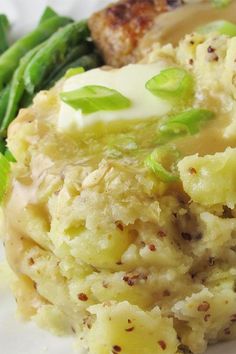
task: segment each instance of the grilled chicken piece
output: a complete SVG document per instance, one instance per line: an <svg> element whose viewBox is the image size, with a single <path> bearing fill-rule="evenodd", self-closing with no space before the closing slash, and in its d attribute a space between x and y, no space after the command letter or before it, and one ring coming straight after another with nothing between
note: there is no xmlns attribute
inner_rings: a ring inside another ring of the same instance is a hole
<svg viewBox="0 0 236 354"><path fill-rule="evenodd" d="M151 50L153 44L157 42L177 44L180 39L183 38L186 33L190 33L200 26L211 21L224 19L235 23L236 1L232 1L229 5L224 8L217 8L213 6L211 0L121 0L96 13L90 18L89 23L93 39L100 50L107 64L117 67L140 60Z"/></svg>
<svg viewBox="0 0 236 354"><path fill-rule="evenodd" d="M135 51L141 39L152 26L157 16L162 13L168 11L172 8L181 4L180 0L122 0L109 6L103 10L92 15L89 21L89 25L93 38L101 52L107 64L118 67L131 62L135 60Z"/></svg>

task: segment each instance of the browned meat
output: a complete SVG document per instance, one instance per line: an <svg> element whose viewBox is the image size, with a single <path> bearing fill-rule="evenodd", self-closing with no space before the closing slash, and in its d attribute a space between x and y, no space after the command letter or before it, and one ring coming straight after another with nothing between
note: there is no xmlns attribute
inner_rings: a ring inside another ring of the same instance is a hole
<svg viewBox="0 0 236 354"><path fill-rule="evenodd" d="M122 0L109 6L103 10L94 14L89 21L89 26L91 30L93 39L102 53L106 63L118 67L133 61L135 57L135 51L141 39L152 26L157 16L162 13L168 11L169 7L175 6L180 2L177 0Z"/></svg>

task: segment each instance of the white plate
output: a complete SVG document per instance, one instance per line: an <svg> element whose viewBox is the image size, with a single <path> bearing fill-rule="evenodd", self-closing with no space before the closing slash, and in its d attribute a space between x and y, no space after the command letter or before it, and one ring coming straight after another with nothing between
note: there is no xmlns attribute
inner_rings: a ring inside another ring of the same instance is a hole
<svg viewBox="0 0 236 354"><path fill-rule="evenodd" d="M71 338L61 338L55 337L46 332L39 329L31 323L20 323L15 317L15 302L9 290L0 285L0 354L67 354L73 352ZM77 19L86 17L95 10L102 7L111 1L109 0L19 0L0 0L0 13L6 13L13 24L12 37L15 38L31 29L37 22L42 12L46 5L50 5L62 14L71 16ZM221 344L213 347L208 350L207 354L224 354L222 353L232 354L236 354L236 346L235 342ZM0 262L3 258L3 249L0 244Z"/></svg>

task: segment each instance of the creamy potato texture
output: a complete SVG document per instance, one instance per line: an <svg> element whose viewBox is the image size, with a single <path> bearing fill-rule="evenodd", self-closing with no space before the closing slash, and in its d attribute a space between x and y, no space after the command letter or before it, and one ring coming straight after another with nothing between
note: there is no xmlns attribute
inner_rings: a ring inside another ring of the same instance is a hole
<svg viewBox="0 0 236 354"><path fill-rule="evenodd" d="M195 82L195 95L191 107L207 109L215 113L215 118L209 121L194 135L186 135L172 140L170 144L180 151L178 166L179 180L173 183L163 183L145 166L144 160L158 145L158 128L166 117L159 116L149 119L93 126L72 134L57 130L60 102L59 93L62 89L63 81L50 91L38 94L31 108L22 111L9 130L8 146L18 161L12 167L10 184L3 206L5 221L5 242L8 260L18 277L14 287L19 311L24 318L31 319L60 335L71 334L77 337L78 347L86 348L92 354L149 354L204 353L207 344L236 337L236 208L236 101L236 39L223 36L190 34L174 49L170 44L161 48L158 44L145 60L149 63L161 61L168 67L183 67L193 75ZM178 112L178 105L174 105L173 112Z"/></svg>

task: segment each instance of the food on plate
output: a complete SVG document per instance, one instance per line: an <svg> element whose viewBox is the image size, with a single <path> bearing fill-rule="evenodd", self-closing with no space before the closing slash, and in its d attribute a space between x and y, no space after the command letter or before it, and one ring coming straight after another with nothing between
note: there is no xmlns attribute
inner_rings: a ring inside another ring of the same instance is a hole
<svg viewBox="0 0 236 354"><path fill-rule="evenodd" d="M105 59L106 63L115 66L121 66L131 62L135 62L146 55L147 49L149 52L154 42L168 43L170 42L176 44L187 33L194 31L198 26L211 21L224 18L234 22L235 21L236 1L225 1L191 0L187 1L171 0L121 0L110 5L103 10L96 13L90 18L89 23L93 39L100 50ZM212 6L212 2L219 6ZM228 5L224 7L219 5Z"/></svg>
<svg viewBox="0 0 236 354"><path fill-rule="evenodd" d="M77 40L67 34L73 29L81 26L87 31L85 24L69 24L23 58L13 77L16 94L11 96L12 88L5 87L2 96L13 108L23 91L31 94L38 90L49 75L55 62L60 66L60 75L50 79L51 84L60 79L51 89L38 92L29 107L21 110L18 116L9 126L6 153L0 155L0 198L2 202L4 242L8 261L17 276L13 288L20 315L59 335L75 335L78 349L84 348L90 354L204 354L208 344L236 338L236 187L235 183L236 165L236 56L236 25L227 16L220 18L214 15L210 23L199 23L195 31L184 35L177 45L160 43L156 37L149 41L145 51L143 46L141 61L116 68L105 66L86 71L81 66L88 68L98 63L96 52L63 63L52 49L52 43L62 56L69 57L68 43L78 46ZM128 0L123 5L134 14L130 7L143 4L143 12L148 14L154 2ZM54 19L55 13L48 8L42 17ZM56 42L63 32L64 48ZM127 57L119 51L121 60L135 60ZM79 39L79 48L90 44ZM42 65L42 76L37 75L40 61ZM110 54L118 65L116 54L111 50ZM94 17L94 23L99 16L105 16L103 11ZM225 15L229 7L221 9ZM168 14L160 14L158 21ZM101 44L104 35L100 32Z"/></svg>

